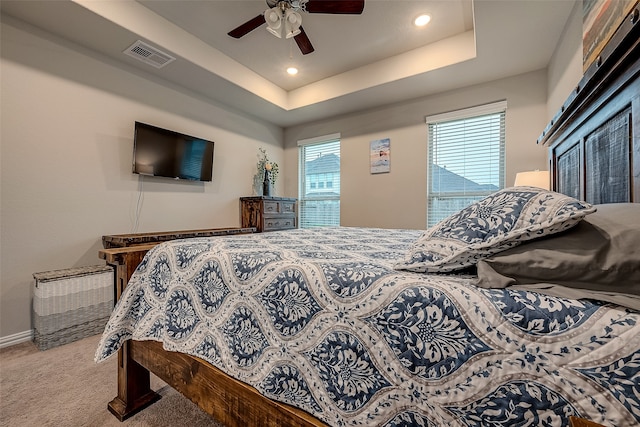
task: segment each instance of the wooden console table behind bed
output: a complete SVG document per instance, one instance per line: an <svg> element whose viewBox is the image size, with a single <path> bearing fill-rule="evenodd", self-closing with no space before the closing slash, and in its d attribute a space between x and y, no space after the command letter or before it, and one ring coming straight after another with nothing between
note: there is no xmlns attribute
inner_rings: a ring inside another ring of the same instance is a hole
<svg viewBox="0 0 640 427"><path fill-rule="evenodd" d="M137 233L129 234L108 235L102 236L103 247L106 249L117 247L125 247L151 244L155 244L166 241L180 239L198 237L223 236L253 233L259 231L254 227L244 227L242 228L221 228L160 232Z"/></svg>

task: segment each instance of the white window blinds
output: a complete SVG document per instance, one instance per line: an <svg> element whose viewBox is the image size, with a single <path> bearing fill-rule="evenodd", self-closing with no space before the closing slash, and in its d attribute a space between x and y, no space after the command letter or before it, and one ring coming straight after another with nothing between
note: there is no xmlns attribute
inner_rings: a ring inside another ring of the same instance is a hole
<svg viewBox="0 0 640 427"><path fill-rule="evenodd" d="M299 198L298 203L300 228L305 228L340 225L340 134L335 134L322 137L299 141Z"/></svg>
<svg viewBox="0 0 640 427"><path fill-rule="evenodd" d="M505 171L505 125L506 101L476 107L427 117L428 133L427 226L431 227L441 220L485 196L503 188Z"/></svg>

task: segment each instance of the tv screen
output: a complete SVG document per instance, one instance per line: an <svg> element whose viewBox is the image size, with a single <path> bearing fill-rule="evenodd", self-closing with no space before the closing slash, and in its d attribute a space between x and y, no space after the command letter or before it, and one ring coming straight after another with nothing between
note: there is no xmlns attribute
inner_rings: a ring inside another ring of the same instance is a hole
<svg viewBox="0 0 640 427"><path fill-rule="evenodd" d="M135 128L133 162L133 173L142 175L166 177L176 179L207 181L212 181L214 142L139 122L135 122Z"/></svg>

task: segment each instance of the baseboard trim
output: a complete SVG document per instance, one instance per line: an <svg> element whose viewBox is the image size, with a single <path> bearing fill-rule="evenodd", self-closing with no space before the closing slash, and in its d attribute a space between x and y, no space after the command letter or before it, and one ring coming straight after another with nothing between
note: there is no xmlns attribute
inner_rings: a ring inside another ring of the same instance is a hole
<svg viewBox="0 0 640 427"><path fill-rule="evenodd" d="M33 340L33 330L30 330L3 337L0 337L0 349L11 346L21 343Z"/></svg>

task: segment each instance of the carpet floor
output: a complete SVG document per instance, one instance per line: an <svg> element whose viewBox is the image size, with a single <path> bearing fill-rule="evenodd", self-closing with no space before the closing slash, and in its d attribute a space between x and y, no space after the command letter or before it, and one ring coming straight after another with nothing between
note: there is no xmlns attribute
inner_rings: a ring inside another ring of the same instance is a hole
<svg viewBox="0 0 640 427"><path fill-rule="evenodd" d="M40 352L33 343L27 342L0 350L0 427L39 426L72 427L80 426L111 427L148 427L157 426L222 427L190 401L152 374L152 388L164 396L159 401L122 423L117 420L107 409L107 404L117 395L117 356L97 365L93 360L100 336L96 335L68 344Z"/></svg>

